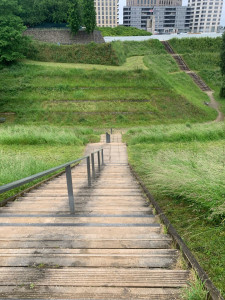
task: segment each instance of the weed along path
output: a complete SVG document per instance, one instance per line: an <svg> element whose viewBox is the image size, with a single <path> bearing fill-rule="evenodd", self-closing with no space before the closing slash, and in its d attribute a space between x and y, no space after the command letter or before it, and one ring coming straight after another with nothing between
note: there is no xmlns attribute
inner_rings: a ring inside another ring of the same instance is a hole
<svg viewBox="0 0 225 300"><path fill-rule="evenodd" d="M183 71L191 77L197 86L199 86L200 89L207 94L210 100L210 102L208 105L217 111L218 115L215 121L216 122L224 121L225 118L223 113L219 110L219 105L215 99L213 95L213 92L202 79L202 78L198 76L195 72L191 71L181 56L175 52L169 43L169 42L164 41L162 42L165 47L166 51L174 58L178 65L181 71L182 70Z"/></svg>
<svg viewBox="0 0 225 300"><path fill-rule="evenodd" d="M72 170L72 175L75 203L75 214L71 216L69 209L65 175L59 176L4 207L0 211L0 258L0 299L7 299L145 299L178 299L182 288L187 286L190 274L188 270L182 269L178 250L172 248L172 240L170 236L165 234L145 196L132 175L128 165L126 145L122 143L120 134L112 134L110 144L106 144L104 135L100 143L89 144L86 150L88 154L104 146L104 165L99 168L98 159L95 159L95 177L90 188L87 184L87 167L84 162Z"/></svg>

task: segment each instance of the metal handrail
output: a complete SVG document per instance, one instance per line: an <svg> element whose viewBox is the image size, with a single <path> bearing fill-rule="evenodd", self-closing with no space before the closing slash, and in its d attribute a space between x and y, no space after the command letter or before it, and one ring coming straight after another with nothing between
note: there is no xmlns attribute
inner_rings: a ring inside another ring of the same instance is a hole
<svg viewBox="0 0 225 300"><path fill-rule="evenodd" d="M39 173L32 175L16 181L0 186L0 194L1 194L8 191L25 184L33 181L37 179L55 172L63 168L65 168L66 172L67 186L70 211L72 214L75 212L74 203L73 186L72 184L71 165L72 165L86 159L87 166L87 170L88 186L91 186L91 181L96 178L95 177L95 173L94 154L96 154L97 152L98 158L98 169L99 173L101 169L100 167L101 165L100 152L101 152L102 163L102 167L104 165L104 161L103 148L100 149L91 153L91 154L72 161L66 163ZM90 157L91 155L92 173L92 179L91 178Z"/></svg>

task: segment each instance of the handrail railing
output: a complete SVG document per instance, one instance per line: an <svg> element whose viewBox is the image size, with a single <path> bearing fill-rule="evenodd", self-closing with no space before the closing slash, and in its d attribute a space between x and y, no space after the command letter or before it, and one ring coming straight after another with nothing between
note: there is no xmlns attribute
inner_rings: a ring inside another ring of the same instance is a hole
<svg viewBox="0 0 225 300"><path fill-rule="evenodd" d="M37 179L45 176L55 172L61 169L65 168L66 174L68 197L71 215L75 213L74 201L73 188L71 170L71 165L72 165L86 159L87 169L87 174L88 186L91 186L91 183L94 178L95 180L96 174L95 169L94 154L98 153L97 154L98 162L98 171L100 172L101 168L101 164L104 165L104 157L103 148L100 149L91 153L91 154L72 161L66 163L50 169L24 178L4 185L0 187L0 194L1 194L8 191L33 181ZM91 172L90 163L92 166L92 179L91 176ZM100 153L101 151L101 155L100 157ZM90 158L91 155L91 160Z"/></svg>

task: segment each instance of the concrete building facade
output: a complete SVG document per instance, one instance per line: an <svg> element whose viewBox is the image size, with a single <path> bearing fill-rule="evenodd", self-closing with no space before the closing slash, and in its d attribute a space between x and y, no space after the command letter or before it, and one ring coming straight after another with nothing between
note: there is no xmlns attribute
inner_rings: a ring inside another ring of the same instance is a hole
<svg viewBox="0 0 225 300"><path fill-rule="evenodd" d="M150 6L148 7L157 6L182 6L182 0L126 0L126 6Z"/></svg>
<svg viewBox="0 0 225 300"><path fill-rule="evenodd" d="M192 16L190 22L190 31L194 33L203 32L207 33L212 32L217 32L219 29L222 10L223 2L223 0L188 0L188 6L191 8L192 12Z"/></svg>
<svg viewBox="0 0 225 300"><path fill-rule="evenodd" d="M162 7L135 7L131 6L129 7L125 6L123 10L123 26L130 26L134 27L154 33L155 31L161 33L171 33L188 32L189 30L191 14L191 8L186 6ZM151 24L152 28L149 28L149 24Z"/></svg>
<svg viewBox="0 0 225 300"><path fill-rule="evenodd" d="M119 0L95 0L96 18L96 20L97 26L102 27L115 27L119 25Z"/></svg>

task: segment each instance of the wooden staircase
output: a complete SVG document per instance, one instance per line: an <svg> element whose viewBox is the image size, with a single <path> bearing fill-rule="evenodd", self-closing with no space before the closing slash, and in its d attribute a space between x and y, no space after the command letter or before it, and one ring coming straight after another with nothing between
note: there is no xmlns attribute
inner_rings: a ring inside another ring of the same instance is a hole
<svg viewBox="0 0 225 300"><path fill-rule="evenodd" d="M99 144L92 144L87 147L87 152L95 151L104 144L105 165L101 172L97 174L91 188L87 186L86 165L82 163L72 171L75 201L75 215L70 215L67 195L65 174L45 184L13 202L0 210L0 299L180 299L180 289L188 285L189 271L181 269L178 264L179 252L172 248L172 241L171 237L163 233L163 229L142 191L130 171L127 159L126 145L122 143L120 134L111 135L111 144L105 144L104 136Z"/></svg>

